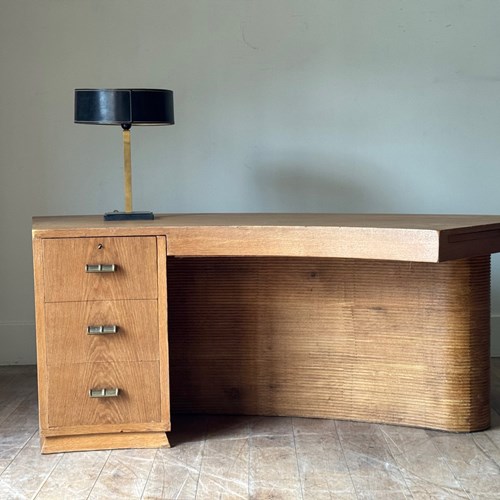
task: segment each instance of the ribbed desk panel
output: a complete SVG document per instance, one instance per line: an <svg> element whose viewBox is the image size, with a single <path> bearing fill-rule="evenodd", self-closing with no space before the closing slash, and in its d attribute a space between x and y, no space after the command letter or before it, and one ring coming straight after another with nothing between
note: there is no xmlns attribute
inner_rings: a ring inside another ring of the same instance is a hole
<svg viewBox="0 0 500 500"><path fill-rule="evenodd" d="M437 264L345 259L293 258L168 258L168 288L171 385L172 411L241 414L304 416L397 424L455 431L481 430L489 426L490 257L486 256Z"/></svg>

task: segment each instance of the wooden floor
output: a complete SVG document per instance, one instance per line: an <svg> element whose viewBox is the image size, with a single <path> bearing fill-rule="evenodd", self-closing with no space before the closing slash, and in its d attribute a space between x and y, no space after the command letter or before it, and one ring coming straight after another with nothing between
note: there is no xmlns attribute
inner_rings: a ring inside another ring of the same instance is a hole
<svg viewBox="0 0 500 500"><path fill-rule="evenodd" d="M439 498L500 499L500 358L492 360L492 429L472 434L455 434L394 426L295 418L194 416L174 418L170 440L174 448L158 450L124 450L61 454L42 456L39 451L37 423L36 376L35 367L0 367L0 499L141 499L297 499L398 499L402 498L435 499Z"/></svg>

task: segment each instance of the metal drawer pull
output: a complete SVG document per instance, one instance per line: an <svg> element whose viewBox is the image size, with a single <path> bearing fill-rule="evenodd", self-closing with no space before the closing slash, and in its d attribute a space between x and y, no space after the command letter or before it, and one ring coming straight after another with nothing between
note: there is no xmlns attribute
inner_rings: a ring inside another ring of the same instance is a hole
<svg viewBox="0 0 500 500"><path fill-rule="evenodd" d="M89 392L89 396L92 398L98 398L117 397L119 394L119 388L104 388L102 389L90 389Z"/></svg>
<svg viewBox="0 0 500 500"><path fill-rule="evenodd" d="M118 332L118 326L116 325L100 325L98 326L87 326L87 334L90 335L97 335L114 334Z"/></svg>
<svg viewBox="0 0 500 500"><path fill-rule="evenodd" d="M88 263L85 267L85 271L88 273L104 273L115 272L116 268L115 264L99 264L93 265Z"/></svg>

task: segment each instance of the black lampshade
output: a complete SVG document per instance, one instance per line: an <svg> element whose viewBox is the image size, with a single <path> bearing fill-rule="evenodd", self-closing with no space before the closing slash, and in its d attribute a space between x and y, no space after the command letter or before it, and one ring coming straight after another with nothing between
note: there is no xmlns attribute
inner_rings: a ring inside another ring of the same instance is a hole
<svg viewBox="0 0 500 500"><path fill-rule="evenodd" d="M158 89L75 89L74 123L112 125L167 125L174 124L173 94L172 90Z"/></svg>

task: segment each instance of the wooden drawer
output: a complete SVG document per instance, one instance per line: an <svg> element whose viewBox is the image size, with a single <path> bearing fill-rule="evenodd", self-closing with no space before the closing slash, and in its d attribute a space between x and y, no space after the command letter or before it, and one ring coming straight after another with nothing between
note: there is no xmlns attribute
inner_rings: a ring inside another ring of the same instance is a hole
<svg viewBox="0 0 500 500"><path fill-rule="evenodd" d="M160 374L158 362L122 362L120 363L92 363L76 364L72 366L62 365L51 367L48 376L48 406L50 410L48 417L49 428L88 425L122 424L161 422ZM94 398L89 397L89 389L120 388L118 397Z"/></svg>
<svg viewBox="0 0 500 500"><path fill-rule="evenodd" d="M136 361L159 360L158 317L157 300L122 300L120 301L102 301L49 303L45 303L47 365L92 362ZM98 334L88 334L88 327L111 326L116 326L116 333Z"/></svg>
<svg viewBox="0 0 500 500"><path fill-rule="evenodd" d="M74 238L48 239L43 241L43 252L45 293L44 298L45 302L61 302L95 300L144 299L157 299L157 250L155 237L109 237L107 238ZM115 266L115 272L86 272L86 265L111 265Z"/></svg>

